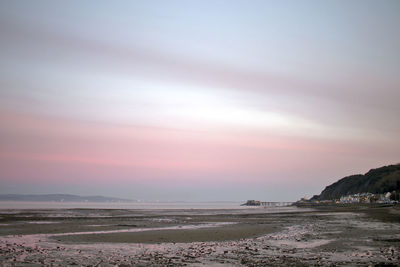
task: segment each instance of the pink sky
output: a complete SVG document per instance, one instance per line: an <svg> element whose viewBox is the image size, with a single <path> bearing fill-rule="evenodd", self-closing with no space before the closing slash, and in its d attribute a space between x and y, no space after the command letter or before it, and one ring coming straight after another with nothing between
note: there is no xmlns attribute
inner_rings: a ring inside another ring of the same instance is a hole
<svg viewBox="0 0 400 267"><path fill-rule="evenodd" d="M389 1L382 4L368 2L365 9L345 2L329 3L330 7L311 1L308 7L292 3L258 2L250 6L244 1L212 8L212 3L141 3L124 3L119 6L106 2L93 6L70 2L58 5L41 1L34 3L0 3L1 64L0 69L0 193L69 193L91 195L99 194L136 199L159 200L293 200L318 193L327 185L346 175L366 172L371 168L400 162L399 122L400 76L398 3ZM363 22L368 22L369 30L365 31ZM203 16L201 10L207 11L208 17Z"/></svg>

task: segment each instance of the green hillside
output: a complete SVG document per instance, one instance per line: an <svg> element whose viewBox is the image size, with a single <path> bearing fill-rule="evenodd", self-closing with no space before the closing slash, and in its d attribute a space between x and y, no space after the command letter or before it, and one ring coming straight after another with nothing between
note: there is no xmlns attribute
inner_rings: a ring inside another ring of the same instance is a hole
<svg viewBox="0 0 400 267"><path fill-rule="evenodd" d="M363 175L361 174L348 176L343 178L336 182L326 187L320 194L313 197L312 200L326 200L337 199L345 195L367 192L376 194L381 193L396 191L400 191L400 163L395 165L390 165L375 169L371 169L370 171Z"/></svg>

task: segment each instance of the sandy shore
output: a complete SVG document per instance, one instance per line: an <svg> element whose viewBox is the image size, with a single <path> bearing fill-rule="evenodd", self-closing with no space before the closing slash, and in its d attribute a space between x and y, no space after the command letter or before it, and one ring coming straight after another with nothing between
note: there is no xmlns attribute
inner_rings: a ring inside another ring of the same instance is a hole
<svg viewBox="0 0 400 267"><path fill-rule="evenodd" d="M178 266L189 265L226 266L305 265L346 265L355 266L385 264L399 265L400 261L400 210L393 207L380 208L328 207L317 209L298 209L292 207L279 209L219 210L111 210L89 209L54 210L0 210L0 261L2 266L67 266L71 265L120 266Z"/></svg>

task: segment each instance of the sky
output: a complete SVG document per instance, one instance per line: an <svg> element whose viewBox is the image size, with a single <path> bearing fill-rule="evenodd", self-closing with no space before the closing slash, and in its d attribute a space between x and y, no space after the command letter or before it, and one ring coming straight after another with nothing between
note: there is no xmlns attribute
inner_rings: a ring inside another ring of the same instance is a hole
<svg viewBox="0 0 400 267"><path fill-rule="evenodd" d="M69 193L83 195L103 195L153 201L213 201L258 199L264 201L293 201L319 193L328 185L347 175L367 172L369 169L400 162L400 1L374 1L256 1L40 1L0 1L0 193Z"/></svg>

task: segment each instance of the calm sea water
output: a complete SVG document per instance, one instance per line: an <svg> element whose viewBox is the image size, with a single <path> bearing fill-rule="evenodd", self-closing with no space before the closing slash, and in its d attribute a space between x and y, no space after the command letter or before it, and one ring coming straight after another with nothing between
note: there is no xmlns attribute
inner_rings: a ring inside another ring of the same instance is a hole
<svg viewBox="0 0 400 267"><path fill-rule="evenodd" d="M166 203L160 202L140 202L134 203L112 202L99 203L91 202L33 202L11 201L0 201L0 209L68 209L79 208L102 209L143 209L147 210L162 209L248 209L249 207L240 206L241 202L175 202L170 202Z"/></svg>
<svg viewBox="0 0 400 267"><path fill-rule="evenodd" d="M118 209L141 210L236 210L236 212L244 212L248 211L257 212L269 212L300 211L297 207L257 207L241 206L242 202L177 202L171 203L153 202L121 203L114 202L114 203L75 202L37 202L5 201L0 201L0 210L36 209Z"/></svg>

